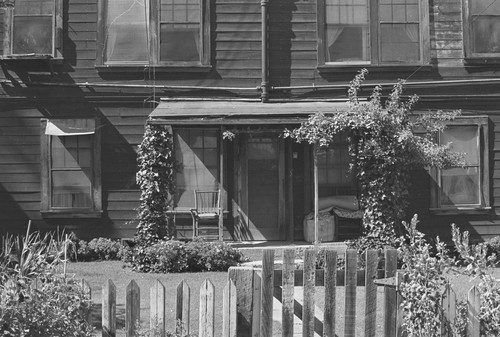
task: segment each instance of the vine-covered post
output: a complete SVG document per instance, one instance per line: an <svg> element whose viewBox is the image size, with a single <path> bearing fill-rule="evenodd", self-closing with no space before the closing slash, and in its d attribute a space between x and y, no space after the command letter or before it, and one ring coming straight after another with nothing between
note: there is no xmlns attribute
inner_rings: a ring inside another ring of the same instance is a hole
<svg viewBox="0 0 500 337"><path fill-rule="evenodd" d="M139 223L137 227L136 238L139 244L150 243L172 236L172 230L169 226L168 210L175 192L175 182L176 164L174 152L173 134L171 127L164 125L147 123L145 127L145 132L143 140L139 147L138 156L138 171L136 177L137 182L141 190L139 213Z"/></svg>

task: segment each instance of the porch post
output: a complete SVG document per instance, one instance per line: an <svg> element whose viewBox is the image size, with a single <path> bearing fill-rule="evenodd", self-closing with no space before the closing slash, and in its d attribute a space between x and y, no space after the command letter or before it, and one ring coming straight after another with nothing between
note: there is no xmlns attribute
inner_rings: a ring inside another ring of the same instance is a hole
<svg viewBox="0 0 500 337"><path fill-rule="evenodd" d="M318 222L318 168L317 157L318 145L314 143L313 158L313 166L314 178L313 176L314 184L314 234L315 232L314 238L314 242L315 244L319 243Z"/></svg>

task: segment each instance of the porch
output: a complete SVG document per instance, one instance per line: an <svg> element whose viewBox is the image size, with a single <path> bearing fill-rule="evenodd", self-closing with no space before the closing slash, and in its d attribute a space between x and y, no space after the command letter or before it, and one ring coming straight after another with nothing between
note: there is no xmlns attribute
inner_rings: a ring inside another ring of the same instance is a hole
<svg viewBox="0 0 500 337"><path fill-rule="evenodd" d="M284 128L293 129L315 112L332 113L346 106L345 102L260 103L241 101L201 101L163 100L150 116L149 123L168 125L173 136L175 157L181 168L176 177L177 189L172 213L178 239L188 239L192 237L191 215L189 211L194 206L194 190L220 190L223 213L224 241L251 242L272 241L292 243L314 241L314 220L312 216L317 199L326 201L319 210L324 211L319 242L341 241L361 235L360 216L354 217L339 216L332 208L348 211L358 210L342 201L347 198L355 199L358 193L356 183L349 171L349 161L346 138L340 135L331 147L314 153L314 145L300 144L283 137ZM341 199L340 204L327 204L332 198ZM318 190L314 189L315 178L318 182Z"/></svg>

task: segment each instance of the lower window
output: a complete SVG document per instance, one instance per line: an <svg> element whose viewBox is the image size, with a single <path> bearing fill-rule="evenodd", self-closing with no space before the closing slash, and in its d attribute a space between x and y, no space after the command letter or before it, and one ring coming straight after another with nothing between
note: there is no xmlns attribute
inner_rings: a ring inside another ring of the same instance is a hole
<svg viewBox="0 0 500 337"><path fill-rule="evenodd" d="M42 149L42 213L49 215L65 215L97 216L102 212L100 173L100 140L94 119L56 119L42 121L42 137L41 141Z"/></svg>
<svg viewBox="0 0 500 337"><path fill-rule="evenodd" d="M444 169L432 169L433 184L431 197L432 203L431 211L438 212L442 211L447 212L474 211L489 209L490 204L489 197L488 149L488 117L480 117L468 118L464 117L450 123L444 131L438 135L439 143L443 145L450 144L452 150L458 152L465 153L465 167L455 167Z"/></svg>

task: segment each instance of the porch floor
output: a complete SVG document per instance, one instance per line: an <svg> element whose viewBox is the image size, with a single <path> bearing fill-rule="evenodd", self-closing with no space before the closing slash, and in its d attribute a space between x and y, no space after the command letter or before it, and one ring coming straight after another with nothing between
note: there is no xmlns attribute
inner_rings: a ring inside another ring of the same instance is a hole
<svg viewBox="0 0 500 337"><path fill-rule="evenodd" d="M238 249L252 261L262 261L262 251L265 249L275 249L275 256L278 260L282 258L282 253L283 249L296 248L301 248L314 247L315 245L309 242L301 241L287 242L289 241L248 241L244 242L225 242L230 246ZM330 250L336 250L340 254L344 254L347 248L346 244L343 242L325 242L315 246Z"/></svg>

